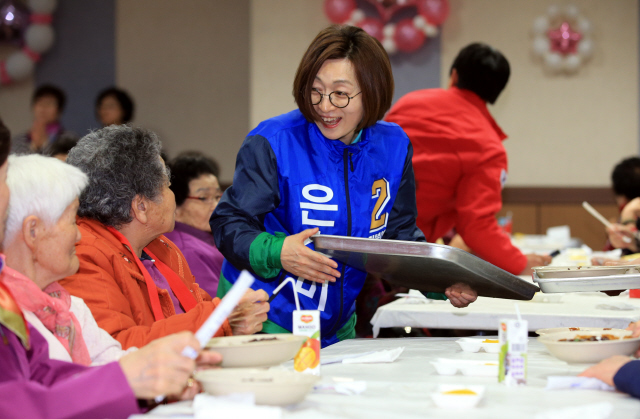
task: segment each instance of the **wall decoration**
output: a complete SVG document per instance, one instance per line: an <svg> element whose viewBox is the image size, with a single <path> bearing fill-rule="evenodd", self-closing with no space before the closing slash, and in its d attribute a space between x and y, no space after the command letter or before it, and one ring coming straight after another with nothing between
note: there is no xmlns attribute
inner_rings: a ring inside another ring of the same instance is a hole
<svg viewBox="0 0 640 419"><path fill-rule="evenodd" d="M51 25L52 21L52 13L57 5L56 0L29 0L25 3L18 0L5 0L0 2L0 43L10 43L16 45L22 49L9 55L6 60L0 61L0 84L5 85L25 79L32 74L36 63L40 60L41 54L48 50L53 44L55 37L54 31Z"/></svg>
<svg viewBox="0 0 640 419"><path fill-rule="evenodd" d="M594 47L591 36L592 28L591 22L581 14L576 6L572 5L561 6L553 5L548 8L546 14L538 17L534 20L533 27L534 38L532 46L534 54L540 58L546 68L553 73L576 73L592 55Z"/></svg>
<svg viewBox="0 0 640 419"><path fill-rule="evenodd" d="M325 0L324 6L325 14L334 23L346 24L360 27L381 42L387 53L392 54L398 51L409 53L418 50L424 43L427 38L437 36L439 32L438 28L446 19L449 13L449 5L447 0L365 0L372 4L377 12L377 16L366 16L364 11L357 7L356 0ZM392 20L397 12L409 8L414 8L417 14L397 21Z"/></svg>

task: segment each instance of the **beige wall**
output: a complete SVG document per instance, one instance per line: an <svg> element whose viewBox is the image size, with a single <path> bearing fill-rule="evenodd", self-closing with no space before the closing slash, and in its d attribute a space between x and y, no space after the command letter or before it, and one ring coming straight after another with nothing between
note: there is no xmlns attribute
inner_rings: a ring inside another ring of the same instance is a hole
<svg viewBox="0 0 640 419"><path fill-rule="evenodd" d="M231 182L235 166L235 157L249 126L249 0L140 0L134 1L118 0L116 11L116 83L131 92L136 101L136 124L156 130L171 157L182 150L197 149L213 155L221 166L221 182Z"/></svg>
<svg viewBox="0 0 640 419"><path fill-rule="evenodd" d="M33 77L29 77L29 79L6 86L0 86L0 116L13 135L21 133L29 129L32 121L30 107L31 95L34 88L34 82ZM17 49L12 46L0 46L0 59L7 59L5 58Z"/></svg>
<svg viewBox="0 0 640 419"><path fill-rule="evenodd" d="M323 0L251 0L251 63L250 124L252 128L265 119L290 111L296 107L292 95L293 78L299 62L311 41L320 30L330 24L322 11Z"/></svg>
<svg viewBox="0 0 640 419"><path fill-rule="evenodd" d="M509 84L491 111L510 138L505 143L509 156L510 171L507 186L607 186L612 167L624 157L638 154L638 2L634 0L619 0L612 2L597 0L578 0L572 1L592 23L594 30L595 53L593 59L574 76L551 76L545 74L541 65L532 59L530 30L534 17L544 14L549 4L565 4L559 1L489 0L450 0L452 14L442 30L442 83L445 83L449 67L458 50L470 42L481 41L489 43L502 51L511 63L512 75Z"/></svg>

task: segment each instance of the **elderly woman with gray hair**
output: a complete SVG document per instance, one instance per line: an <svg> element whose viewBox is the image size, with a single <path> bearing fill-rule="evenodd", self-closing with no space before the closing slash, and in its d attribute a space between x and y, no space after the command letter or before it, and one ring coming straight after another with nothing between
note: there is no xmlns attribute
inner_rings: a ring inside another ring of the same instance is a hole
<svg viewBox="0 0 640 419"><path fill-rule="evenodd" d="M53 158L32 155L12 157L0 166L0 241L5 251L6 262L0 259L0 334L4 343L0 348L0 411L3 418L127 417L140 411L134 398L149 399L162 395L193 397L197 387L190 387L188 379L196 366L207 366L220 361L220 355L206 350L196 362L181 355L185 346L200 347L192 332L184 332L159 339L133 353L123 353L118 342L97 326L83 301L70 296L56 281L78 270L78 259L74 251L76 242L80 237L75 221L79 194L87 183L87 177L79 170ZM0 122L0 161L6 159L8 132ZM114 360L119 360L93 369L85 367ZM11 208L5 220L7 203Z"/></svg>
<svg viewBox="0 0 640 419"><path fill-rule="evenodd" d="M78 225L83 237L75 247L80 263L79 272L62 280L61 284L72 294L83 299L90 309L99 326L120 342L125 349L134 346L141 346L159 337L182 330L196 331L217 305L219 300L214 300L198 286L181 251L162 234L174 229L176 203L169 187L169 172L160 155L161 145L155 134L145 129L122 126L110 126L86 135L70 153L66 162L79 168L88 175L89 184L80 196ZM249 290L218 334L250 334L261 330L269 309L267 294L261 290Z"/></svg>

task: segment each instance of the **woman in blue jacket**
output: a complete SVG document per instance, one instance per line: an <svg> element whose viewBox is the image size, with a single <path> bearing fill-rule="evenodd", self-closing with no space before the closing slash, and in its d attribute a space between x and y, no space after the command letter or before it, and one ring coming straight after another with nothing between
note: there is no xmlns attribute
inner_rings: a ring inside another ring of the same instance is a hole
<svg viewBox="0 0 640 419"><path fill-rule="evenodd" d="M220 279L218 296L224 295L238 276L241 269L248 269L259 277L254 286L270 293L290 275L297 279L297 288L302 309L321 310L322 346L355 336L355 300L363 285L367 273L327 258L305 246L307 239L317 233L345 236L420 241L426 240L415 224L417 214L411 143L398 125L381 121L391 104L393 93L393 77L388 56L379 42L361 29L353 26L330 26L317 34L302 59L295 76L293 93L298 109L263 122L247 136L238 154L233 184L225 193L210 221L216 244L225 258ZM285 287L273 302L263 330L268 333L291 332L294 300L292 287ZM477 297L474 291L459 285L447 290L446 294L456 306L466 306Z"/></svg>

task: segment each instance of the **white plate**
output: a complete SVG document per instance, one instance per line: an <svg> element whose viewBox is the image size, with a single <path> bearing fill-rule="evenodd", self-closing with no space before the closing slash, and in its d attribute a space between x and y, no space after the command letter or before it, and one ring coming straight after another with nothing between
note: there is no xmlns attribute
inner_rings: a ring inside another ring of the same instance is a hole
<svg viewBox="0 0 640 419"><path fill-rule="evenodd" d="M497 341L497 339L490 339L481 337L479 338L461 338L456 341L463 351L468 352L477 352L481 350L481 349L488 353L498 353L500 349L500 345L499 342L491 343L493 342L483 342L486 340L492 340Z"/></svg>
<svg viewBox="0 0 640 419"><path fill-rule="evenodd" d="M560 339L571 339L578 335L597 336L604 334L611 334L620 338L631 335L630 331L613 330L604 332L596 331L585 331L563 332L542 335L536 339L544 344L552 355L568 363L595 363L615 355L632 355L640 346L640 338L610 340L608 341L594 341L580 342L560 341Z"/></svg>
<svg viewBox="0 0 640 419"><path fill-rule="evenodd" d="M223 358L221 366L225 368L260 367L265 367L277 365L290 360L295 356L308 337L298 336L290 334L261 334L259 335L236 336L213 338L207 343L206 348L222 354ZM257 342L249 342L257 339ZM277 340L270 340L275 337Z"/></svg>
<svg viewBox="0 0 640 419"><path fill-rule="evenodd" d="M576 327L572 328L568 327L558 327L554 328L549 328L539 329L534 332L540 336L545 335L553 333L568 332L597 332L606 333L609 331L623 331L624 329L603 328L595 327ZM572 329L578 329L576 330L570 330Z"/></svg>
<svg viewBox="0 0 640 419"><path fill-rule="evenodd" d="M212 369L200 371L195 374L195 379L200 382L205 392L216 396L237 393L255 393L255 404L270 405L287 405L301 402L312 389L320 377L312 375L277 369L269 370L242 368L229 368L225 369Z"/></svg>
<svg viewBox="0 0 640 419"><path fill-rule="evenodd" d="M450 409L466 409L475 407L479 403L483 396L485 390L484 386L472 385L443 385L439 385L436 392L431 393L431 397L436 405L441 408ZM477 394L474 395L467 395L445 394L447 392L457 390L470 390Z"/></svg>

